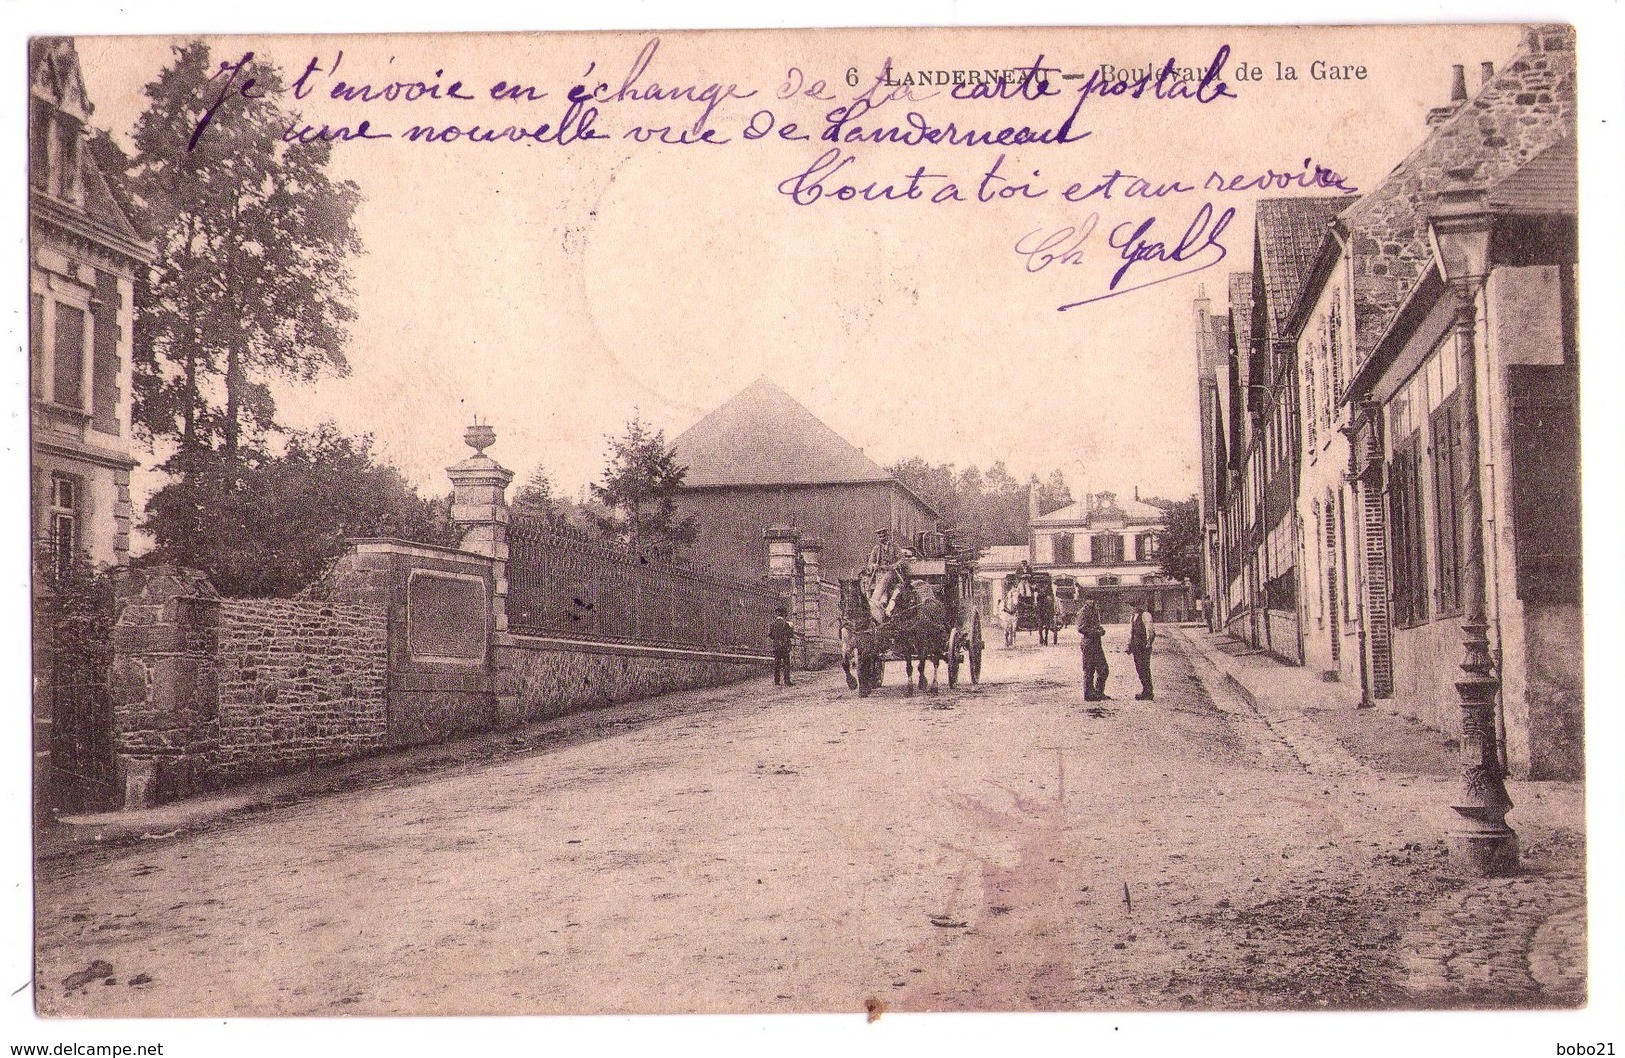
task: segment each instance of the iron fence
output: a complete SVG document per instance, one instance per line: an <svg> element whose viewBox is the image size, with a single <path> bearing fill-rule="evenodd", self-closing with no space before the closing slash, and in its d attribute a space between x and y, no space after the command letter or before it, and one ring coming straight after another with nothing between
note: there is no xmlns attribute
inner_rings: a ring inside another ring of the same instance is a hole
<svg viewBox="0 0 1625 1058"><path fill-rule="evenodd" d="M767 586L748 584L663 563L622 549L530 527L515 527L509 529L507 614L511 633L758 655L766 654L768 628L783 599Z"/></svg>

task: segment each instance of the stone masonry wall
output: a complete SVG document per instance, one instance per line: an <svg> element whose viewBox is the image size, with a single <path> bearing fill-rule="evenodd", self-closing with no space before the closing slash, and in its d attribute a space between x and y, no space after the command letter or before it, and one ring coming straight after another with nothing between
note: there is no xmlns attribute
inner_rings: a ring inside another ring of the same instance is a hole
<svg viewBox="0 0 1625 1058"><path fill-rule="evenodd" d="M769 660L745 661L648 655L626 652L599 652L584 648L545 646L529 643L522 637L508 637L494 649L496 680L502 698L512 704L503 719L507 723L521 723L670 692L723 685L766 673Z"/></svg>
<svg viewBox="0 0 1625 1058"><path fill-rule="evenodd" d="M218 747L218 695L215 666L220 598L202 573L170 567L127 571L116 584L119 613L113 632L114 657L109 681L113 707L113 748L118 781L126 808L141 808L187 796L213 786L213 763Z"/></svg>
<svg viewBox="0 0 1625 1058"><path fill-rule="evenodd" d="M212 763L216 778L227 781L354 758L381 748L386 741L387 613L383 609L305 600L257 599L223 601L220 607L216 675L219 694L218 747Z"/></svg>

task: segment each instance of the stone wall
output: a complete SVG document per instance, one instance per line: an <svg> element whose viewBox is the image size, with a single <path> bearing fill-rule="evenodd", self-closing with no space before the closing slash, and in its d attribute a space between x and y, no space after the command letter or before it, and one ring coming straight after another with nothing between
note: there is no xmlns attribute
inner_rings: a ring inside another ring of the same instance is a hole
<svg viewBox="0 0 1625 1058"><path fill-rule="evenodd" d="M219 748L218 697L216 666L220 599L204 574L168 566L128 571L117 583L119 614L113 633L114 656L110 679L113 708L113 747L117 778L126 808L139 808L190 795L214 786L213 764Z"/></svg>
<svg viewBox="0 0 1625 1058"><path fill-rule="evenodd" d="M1525 606L1523 709L1516 701L1506 700L1509 752L1513 772L1534 779L1582 779L1584 775L1584 679L1581 651L1584 618L1578 605ZM1513 736L1520 727L1527 732L1527 753L1517 754Z"/></svg>
<svg viewBox="0 0 1625 1058"><path fill-rule="evenodd" d="M770 659L741 656L732 660L721 656L606 645L580 644L518 636L500 636L493 648L494 673L505 724L521 723L665 693L723 685L767 673Z"/></svg>
<svg viewBox="0 0 1625 1058"><path fill-rule="evenodd" d="M1299 626L1296 614L1275 610L1266 610L1263 617L1267 623L1267 636L1266 641L1270 653L1287 663L1295 665L1301 664L1299 653Z"/></svg>
<svg viewBox="0 0 1625 1058"><path fill-rule="evenodd" d="M221 602L217 630L218 744L210 768L220 782L356 758L384 746L387 736L386 680L387 612L380 608L306 600L248 599Z"/></svg>
<svg viewBox="0 0 1625 1058"><path fill-rule="evenodd" d="M386 740L387 612L380 608L307 600L221 600L203 574L169 567L130 571L121 579L111 682L114 708L114 751L125 807L140 807L183 797L240 779L354 758L383 747Z"/></svg>
<svg viewBox="0 0 1625 1058"><path fill-rule="evenodd" d="M1461 733L1460 699L1454 685L1463 673L1460 667L1464 652L1460 618L1451 616L1404 628L1395 628L1392 635L1393 691L1391 710L1418 720L1453 739L1459 738Z"/></svg>

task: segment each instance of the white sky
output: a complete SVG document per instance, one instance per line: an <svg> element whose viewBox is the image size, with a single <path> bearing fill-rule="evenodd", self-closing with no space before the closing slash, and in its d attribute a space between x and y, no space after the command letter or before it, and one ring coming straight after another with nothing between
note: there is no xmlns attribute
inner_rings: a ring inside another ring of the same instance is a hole
<svg viewBox="0 0 1625 1058"><path fill-rule="evenodd" d="M1114 224L1158 214L1173 240L1206 197L1198 193L1156 202L1063 203L1059 190L1114 169L1199 185L1209 172L1297 171L1309 156L1370 188L1422 137L1424 112L1447 97L1450 64L1505 60L1519 33L1502 25L1423 32L1385 29L1259 30L829 31L716 38L665 33L641 84L735 83L759 95L719 107L711 124L730 134L762 105L813 130L832 103L774 98L790 64L841 89L849 66L867 79L889 55L897 68L1014 65L1038 57L1069 70L1164 61L1205 66L1222 43L1234 51L1223 72L1240 98L1206 106L1089 99L1079 117L1094 135L1063 147L1010 149L1001 173L1039 173L1046 199L988 204L790 203L774 187L826 150L827 144L735 141L725 146L665 147L614 140L572 146L356 143L336 147L334 174L356 180L366 197L356 219L367 253L354 261L359 316L348 351L353 375L280 392L283 419L297 426L332 418L347 430L373 432L385 454L421 486L438 493L471 414L492 422L500 438L492 453L522 475L541 462L572 492L602 467L603 439L637 409L673 436L763 372L882 464L910 455L963 465L1003 459L1018 476L1061 467L1072 485L1179 496L1195 491L1197 466L1190 304L1199 282L1218 295L1228 271L1250 268L1252 193L1213 197L1240 210L1223 240L1230 256L1215 269L1061 314L1055 306L1101 292L1116 263L1103 238ZM559 36L223 39L214 49L217 60L253 49L295 76L310 58L345 53L337 78L363 83L446 75L478 93L499 78L546 87L547 101L418 106L332 103L316 91L300 105L306 120L399 129L418 121L556 121L564 92L595 61L595 75L617 84L650 36ZM168 59L165 38L84 39L79 46L96 122L126 135L142 107L141 87ZM1000 148L855 146L851 173L891 182L921 166L956 177L968 193ZM913 105L936 124L1054 126L1070 111L1074 80L1062 100L1007 104L930 99ZM1093 209L1101 215L1086 263L1027 274L1012 247L1024 234L1079 223ZM618 134L636 124L692 123L700 105L666 101L602 105L598 128ZM1238 63L1295 65L1303 80L1239 83L1231 77ZM1367 66L1366 81L1312 82L1306 74L1313 58ZM892 102L869 119L899 122L907 105Z"/></svg>

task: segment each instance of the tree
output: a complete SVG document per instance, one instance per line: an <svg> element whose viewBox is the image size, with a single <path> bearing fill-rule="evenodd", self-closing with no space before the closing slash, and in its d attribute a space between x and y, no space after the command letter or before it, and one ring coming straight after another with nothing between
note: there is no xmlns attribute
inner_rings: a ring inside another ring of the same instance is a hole
<svg viewBox="0 0 1625 1058"><path fill-rule="evenodd" d="M352 182L335 182L326 174L332 143L286 144L281 136L295 118L278 104L284 84L277 68L252 58L232 77L227 63L212 66L208 46L195 41L175 48L173 62L144 88L150 103L133 130L136 153L123 194L131 202L138 227L158 245L158 263L137 285L134 412L138 428L147 438L178 441L175 470L186 476L209 461L199 453L218 444L226 469L240 462L246 443L274 425L275 406L267 382L278 377L310 382L324 373L346 374L346 324L355 318L347 258L361 249L352 221L360 192Z"/></svg>
<svg viewBox="0 0 1625 1058"><path fill-rule="evenodd" d="M369 436L349 437L329 423L309 432L290 433L282 455L244 449L233 463L220 453L204 449L195 455L189 477L173 480L152 497L143 527L154 536L157 545L144 561L173 563L204 570L224 596L288 596L313 583L353 537L387 536L443 545L456 544L445 503L422 498L395 468L376 460Z"/></svg>
<svg viewBox="0 0 1625 1058"><path fill-rule="evenodd" d="M674 450L667 444L663 430L653 430L635 413L620 438L607 438L606 466L601 481L590 486L593 496L611 512L600 520L600 532L606 537L639 553L676 561L697 536L697 525L692 517L678 518L675 501L688 469L677 462Z"/></svg>
<svg viewBox="0 0 1625 1058"><path fill-rule="evenodd" d="M1074 501L1068 485L1059 469L1054 469L1045 481L1039 482L1035 474L1030 482L1037 487L1040 514L1048 514L1068 506Z"/></svg>
<svg viewBox="0 0 1625 1058"><path fill-rule="evenodd" d="M1170 503L1165 527L1158 532L1158 547L1160 554L1160 569L1166 575L1177 580L1195 585L1200 591L1203 533L1199 518L1199 509L1197 499L1193 496L1187 499Z"/></svg>
<svg viewBox="0 0 1625 1058"><path fill-rule="evenodd" d="M547 528L555 528L559 521L559 498L553 481L544 466L537 466L527 478L524 485L516 491L510 505L510 515L513 525L531 525Z"/></svg>
<svg viewBox="0 0 1625 1058"><path fill-rule="evenodd" d="M954 528L960 541L979 550L992 545L1016 545L1028 541L1028 487L1037 488L1041 512L1056 510L1073 502L1070 492L1058 468L1042 481L1034 474L1025 485L1013 476L1002 461L996 462L984 472L972 465L959 472L952 464L932 464L919 457L911 457L888 466L886 470L932 506L946 525Z"/></svg>

